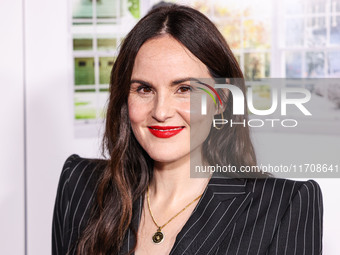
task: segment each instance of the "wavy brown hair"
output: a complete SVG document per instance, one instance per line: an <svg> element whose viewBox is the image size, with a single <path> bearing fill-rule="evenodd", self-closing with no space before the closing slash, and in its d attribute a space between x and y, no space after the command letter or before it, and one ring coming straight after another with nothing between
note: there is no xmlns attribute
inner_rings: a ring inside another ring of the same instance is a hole
<svg viewBox="0 0 340 255"><path fill-rule="evenodd" d="M164 34L170 35L183 45L206 65L212 77L244 78L241 69L224 38L211 21L199 12L189 7L175 5L171 5L154 9L141 19L126 37L121 46L119 54L112 69L110 81L110 93L103 144L105 151L108 156L107 164L98 181L97 195L90 219L77 244L77 255L92 254L100 255L109 254L118 254L121 250L124 237L129 227L137 238L137 230L131 225L133 203L144 193L153 175L153 161L138 143L132 131L128 114L128 98L130 87L130 81L136 55L143 44L148 40ZM230 128L226 126L217 131L213 127L203 146L203 155L205 160L223 165L229 164L237 166L244 165L256 165L255 155L247 127ZM226 108L224 112L224 117L237 121L241 121L248 116L232 115L232 99L223 94L222 99ZM242 82L237 84L244 93L246 88ZM129 255L135 250L137 241L134 247L129 251Z"/></svg>

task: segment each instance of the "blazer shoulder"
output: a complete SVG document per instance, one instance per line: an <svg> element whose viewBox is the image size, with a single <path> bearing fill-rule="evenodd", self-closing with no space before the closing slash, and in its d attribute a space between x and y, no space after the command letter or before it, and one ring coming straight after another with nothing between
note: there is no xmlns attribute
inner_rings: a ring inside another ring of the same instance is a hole
<svg viewBox="0 0 340 255"><path fill-rule="evenodd" d="M60 176L54 208L52 231L52 254L65 254L74 246L72 246L76 241L81 230L85 227L90 216L90 211L95 198L95 195L99 178L106 165L104 160L82 158L75 154L73 154L66 159Z"/></svg>
<svg viewBox="0 0 340 255"><path fill-rule="evenodd" d="M262 190L263 189L273 189L281 191L285 193L290 193L293 198L297 193L299 191L307 189L309 190L313 190L313 192L321 192L321 189L319 185L316 181L311 179L306 181L300 181L288 179L278 178L257 178L259 179L254 179L249 183L253 184L248 188L255 192L255 193Z"/></svg>
<svg viewBox="0 0 340 255"><path fill-rule="evenodd" d="M98 179L100 174L104 169L106 164L106 160L97 159L83 158L75 154L73 154L67 158L63 166L60 178L60 184L63 184L67 182L69 187L75 187L79 185L87 183L91 179Z"/></svg>
<svg viewBox="0 0 340 255"><path fill-rule="evenodd" d="M253 179L250 183L248 189L252 194L255 204L259 203L263 209L267 208L275 208L279 210L279 214L283 215L290 206L297 200L301 200L303 203L307 203L310 205L316 205L315 200L319 201L318 202L318 208L322 203L322 194L321 189L318 183L314 180L300 181L278 178L263 178L259 179Z"/></svg>
<svg viewBox="0 0 340 255"><path fill-rule="evenodd" d="M314 180L300 181L286 180L286 183L292 187L290 197L287 206L280 217L279 225L272 240L273 241L268 250L268 254L280 254L284 252L286 254L322 254L323 219L323 202L321 189L318 183Z"/></svg>
<svg viewBox="0 0 340 255"><path fill-rule="evenodd" d="M61 206L61 211L67 212L71 215L76 213L80 211L86 211L90 208L88 203L94 200L97 189L98 184L106 165L106 161L97 159L82 158L75 154L73 154L67 158L64 164L59 181L57 193L57 199L63 202L56 204Z"/></svg>

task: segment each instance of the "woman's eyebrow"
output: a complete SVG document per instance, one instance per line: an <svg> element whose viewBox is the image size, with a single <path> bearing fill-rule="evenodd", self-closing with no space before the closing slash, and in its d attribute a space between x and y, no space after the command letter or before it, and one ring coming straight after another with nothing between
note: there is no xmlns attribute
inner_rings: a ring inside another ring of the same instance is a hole
<svg viewBox="0 0 340 255"><path fill-rule="evenodd" d="M136 79L134 79L130 81L130 84L137 83L148 86L152 87L152 84L148 82L142 80Z"/></svg>
<svg viewBox="0 0 340 255"><path fill-rule="evenodd" d="M196 80L196 79L191 77L187 77L185 78L177 79L171 82L171 85L175 85L188 81Z"/></svg>
<svg viewBox="0 0 340 255"><path fill-rule="evenodd" d="M178 79L172 81L170 85L172 86L175 85L188 81L191 81L200 82L199 79L191 77L187 77ZM130 82L130 84L135 83L137 83L148 86L153 87L152 83L142 80L138 79L132 79Z"/></svg>

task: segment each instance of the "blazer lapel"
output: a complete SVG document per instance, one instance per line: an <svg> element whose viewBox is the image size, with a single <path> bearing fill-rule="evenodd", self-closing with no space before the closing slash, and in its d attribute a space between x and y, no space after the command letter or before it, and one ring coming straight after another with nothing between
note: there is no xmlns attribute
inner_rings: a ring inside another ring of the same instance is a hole
<svg viewBox="0 0 340 255"><path fill-rule="evenodd" d="M205 191L188 220L176 237L174 245L169 255L177 255L210 254L218 247L220 243L232 228L234 223L245 209L251 200L252 192L247 179L235 179L220 177L213 175L209 182ZM139 225L144 197L141 197L134 202L133 209L133 214L132 225L137 230ZM134 245L135 241L135 237L130 228L125 236L122 248L120 254L126 254Z"/></svg>
<svg viewBox="0 0 340 255"><path fill-rule="evenodd" d="M177 236L175 243L169 255L186 254L190 255L197 254L210 254L218 247L220 243L232 228L234 223L245 209L251 200L252 194L251 190L247 186L247 179L234 179L212 176L204 193L192 214Z"/></svg>

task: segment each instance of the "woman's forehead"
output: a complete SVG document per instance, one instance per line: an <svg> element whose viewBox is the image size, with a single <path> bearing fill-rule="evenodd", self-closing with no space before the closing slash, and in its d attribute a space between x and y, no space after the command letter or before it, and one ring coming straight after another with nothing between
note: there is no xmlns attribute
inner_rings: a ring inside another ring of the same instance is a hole
<svg viewBox="0 0 340 255"><path fill-rule="evenodd" d="M171 79L175 79L175 77L197 77L197 78L210 76L207 67L184 46L171 36L163 36L151 39L144 43L137 55L135 61L132 74L132 79L145 77L151 78L150 75L154 78L159 77L171 77Z"/></svg>
<svg viewBox="0 0 340 255"><path fill-rule="evenodd" d="M185 60L190 59L191 61L200 62L200 60L195 57L184 45L179 42L174 38L168 35L165 35L150 39L144 43L138 52L135 60L156 61L161 61L165 58L168 60L172 58L181 58L181 60Z"/></svg>

